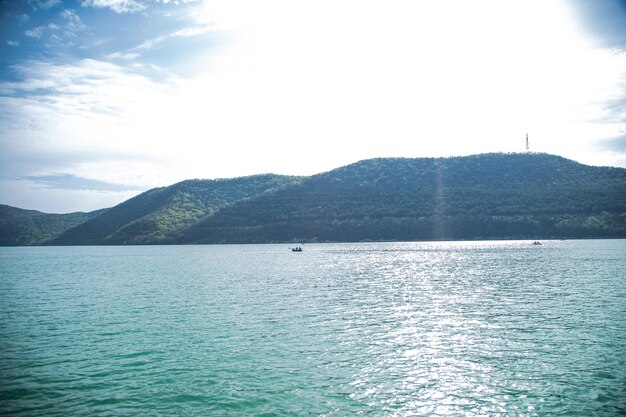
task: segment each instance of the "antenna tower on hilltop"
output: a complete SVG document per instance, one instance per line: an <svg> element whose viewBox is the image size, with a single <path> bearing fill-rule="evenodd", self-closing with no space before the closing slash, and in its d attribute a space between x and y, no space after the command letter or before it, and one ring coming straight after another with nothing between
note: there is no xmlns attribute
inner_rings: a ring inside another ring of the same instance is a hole
<svg viewBox="0 0 626 417"><path fill-rule="evenodd" d="M528 134L526 134L526 152L529 152L529 143Z"/></svg>

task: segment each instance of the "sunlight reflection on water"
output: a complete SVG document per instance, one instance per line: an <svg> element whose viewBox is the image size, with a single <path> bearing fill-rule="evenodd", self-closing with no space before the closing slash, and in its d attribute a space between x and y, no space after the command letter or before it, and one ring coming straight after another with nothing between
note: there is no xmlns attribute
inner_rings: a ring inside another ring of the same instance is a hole
<svg viewBox="0 0 626 417"><path fill-rule="evenodd" d="M151 415L396 415L537 416L564 413L575 416L608 416L623 413L626 337L625 241L582 241L578 242L547 242L539 248L524 242L383 243L306 245L303 253L293 255L284 245L164 247L5 248L0 251L0 299L3 307L0 325L0 371L4 377L0 392L3 410L18 415L140 415L148 409Z"/></svg>

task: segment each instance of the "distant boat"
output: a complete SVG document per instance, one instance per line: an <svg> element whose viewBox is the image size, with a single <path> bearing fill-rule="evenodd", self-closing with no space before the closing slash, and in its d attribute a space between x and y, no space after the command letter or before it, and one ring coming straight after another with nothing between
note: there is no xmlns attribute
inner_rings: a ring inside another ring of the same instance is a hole
<svg viewBox="0 0 626 417"><path fill-rule="evenodd" d="M304 250L300 247L294 247L296 248L291 248L292 252L301 252Z"/></svg>
<svg viewBox="0 0 626 417"><path fill-rule="evenodd" d="M542 245L542 243L538 241L535 241L531 244L534 245Z"/></svg>

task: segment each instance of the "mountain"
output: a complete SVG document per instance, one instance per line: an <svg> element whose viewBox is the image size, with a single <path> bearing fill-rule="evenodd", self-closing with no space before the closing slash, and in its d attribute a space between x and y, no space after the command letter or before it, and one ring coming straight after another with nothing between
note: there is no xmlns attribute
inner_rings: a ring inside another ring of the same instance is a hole
<svg viewBox="0 0 626 417"><path fill-rule="evenodd" d="M240 243L393 240L489 239L514 238L563 238L626 237L626 169L586 166L558 156L526 153L522 154L489 154L448 158L394 158L366 160L307 178L300 183L229 206L189 227L178 239L177 243Z"/></svg>
<svg viewBox="0 0 626 417"><path fill-rule="evenodd" d="M149 190L112 208L96 212L57 215L0 206L0 245L48 244L53 245L237 243L359 241L582 238L626 238L626 168L587 166L561 157L545 154L525 153L521 154L491 154L446 158L383 158L366 160L308 177L291 177L270 174L219 180L188 180L166 187Z"/></svg>
<svg viewBox="0 0 626 417"><path fill-rule="evenodd" d="M86 213L80 212L65 214L50 214L32 210L27 210L0 204L0 246L19 246L39 244L67 230L103 213L106 210L99 210Z"/></svg>
<svg viewBox="0 0 626 417"><path fill-rule="evenodd" d="M229 179L207 180L188 180L166 187L152 189L126 201L50 240L45 244L60 245L138 244L150 244L169 243L178 231L204 217L212 214L229 205L300 181L300 178L267 174Z"/></svg>

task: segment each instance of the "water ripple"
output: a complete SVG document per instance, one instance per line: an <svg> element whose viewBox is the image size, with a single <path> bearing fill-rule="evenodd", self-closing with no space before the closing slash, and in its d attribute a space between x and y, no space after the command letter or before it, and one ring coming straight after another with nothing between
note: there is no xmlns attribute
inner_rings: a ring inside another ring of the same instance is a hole
<svg viewBox="0 0 626 417"><path fill-rule="evenodd" d="M309 245L296 257L283 245L161 247L0 248L0 414L27 416L113 415L342 416L346 415L431 416L605 416L626 415L626 324L625 241L567 241L534 247L525 242L472 242Z"/></svg>

